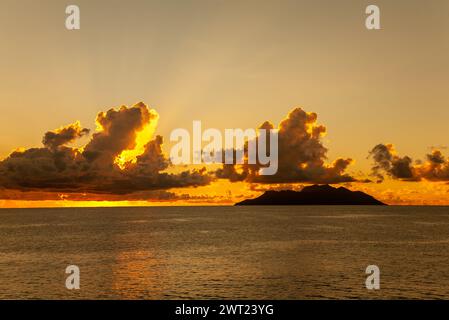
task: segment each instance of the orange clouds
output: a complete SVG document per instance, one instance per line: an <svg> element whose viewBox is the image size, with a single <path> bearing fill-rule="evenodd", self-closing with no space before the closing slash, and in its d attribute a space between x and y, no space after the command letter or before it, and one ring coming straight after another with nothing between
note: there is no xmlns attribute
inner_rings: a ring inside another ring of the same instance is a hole
<svg viewBox="0 0 449 320"><path fill-rule="evenodd" d="M265 166L259 164L223 164L217 171L215 166L196 169L173 166L163 151L163 137L154 134L159 117L155 110L141 102L130 107L125 106L99 113L96 119L97 129L83 147L77 149L68 145L90 133L78 122L44 133L43 147L16 150L0 163L0 199L11 201L36 201L40 200L61 201L176 201L229 203L230 199L225 190L220 183L246 187L248 192L256 192L261 189L296 187L300 184L331 184L355 182L367 182L366 179L358 179L346 171L353 161L349 158L338 158L331 162L327 158L328 149L323 145L322 138L327 128L317 122L317 114L296 107L278 125L278 147L277 172L273 175L261 175L259 170ZM449 160L436 148L422 161L414 161L410 156L398 156L392 144L379 144L370 151L370 156L373 160L372 173L380 183L387 176L400 181L449 181ZM258 128L268 130L276 127L268 120ZM193 188L202 186L210 191L197 193ZM246 145L244 152L247 159L248 151ZM269 144L265 150L271 150Z"/></svg>
<svg viewBox="0 0 449 320"><path fill-rule="evenodd" d="M42 142L44 146L48 148L53 150L59 147L67 144L85 135L89 134L90 130L86 128L82 128L80 123L77 120L77 122L61 128L45 133Z"/></svg>
<svg viewBox="0 0 449 320"><path fill-rule="evenodd" d="M89 142L81 149L67 147L66 144L86 134L88 130L82 129L80 124L76 123L60 129L48 132L44 136L44 147L13 152L4 160L0 162L0 187L4 190L15 190L33 192L51 192L69 194L85 194L122 195L123 199L133 198L132 193L166 189L177 187L198 186L208 184L212 178L203 171L193 170L188 170L175 174L163 172L170 164L162 152L163 139L159 136L153 137L146 133L146 141L139 140L139 133L147 127L154 127L158 115L141 102L131 107L122 106L119 110L110 109L107 113L102 112L97 115L98 132L94 133ZM117 164L116 159L128 150L135 150L136 146L140 147L138 151L125 159L121 168ZM145 195L138 195L139 199L145 198ZM147 194L150 199L152 194Z"/></svg>
<svg viewBox="0 0 449 320"><path fill-rule="evenodd" d="M423 179L436 182L441 181L449 181L449 159L445 158L440 150L434 149L431 153L426 155L426 160L420 160L414 161L410 156L397 156L393 144L379 144L370 151L370 156L374 161L372 168L372 174L378 178L379 183L384 180L384 174L386 174L392 178L404 181L419 181Z"/></svg>
<svg viewBox="0 0 449 320"><path fill-rule="evenodd" d="M327 150L322 143L321 139L327 129L324 126L317 124L317 114L306 112L300 108L294 108L279 125L278 137L278 172L274 175L259 175L259 169L263 166L257 165L223 165L223 168L217 171L217 176L235 181L245 181L253 183L268 183L272 184L281 183L339 183L356 181L356 179L344 172L351 163L353 159L347 158L339 158L329 165L325 163ZM270 122L266 121L259 127L265 129L273 129L274 127Z"/></svg>

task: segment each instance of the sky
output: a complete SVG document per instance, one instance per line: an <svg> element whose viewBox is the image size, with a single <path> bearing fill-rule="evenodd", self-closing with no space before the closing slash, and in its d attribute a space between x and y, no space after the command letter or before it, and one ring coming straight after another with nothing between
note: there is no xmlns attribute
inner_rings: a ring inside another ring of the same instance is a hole
<svg viewBox="0 0 449 320"><path fill-rule="evenodd" d="M310 140L326 148L322 166L328 168L337 159L353 159L343 174L355 179L340 179L339 183L354 189L366 191L391 204L448 204L449 172L445 161L426 162L435 150L448 157L449 79L449 3L444 0L416 1L412 0L376 1L347 0L287 1L229 1L207 0L125 1L44 1L2 0L0 14L0 159L6 178L0 181L0 206L80 205L205 204L229 204L239 199L258 194L267 188L298 188L307 183L336 182L315 177L291 182L265 183L246 177L237 182L225 179L205 178L192 167L187 176L196 182L181 183L178 176L169 176L175 182L159 185L159 180L146 189L140 186L138 192L151 191L152 197L117 194L111 195L103 189L70 188L35 184L31 187L9 175L12 161L5 162L14 149L42 148L43 134L76 122L91 131L67 142L71 147L98 146L99 142L92 142L98 114L125 105L130 108L140 102L158 114L154 135L163 136L162 153L168 153L170 132L176 128L191 128L193 120L201 120L204 126L212 128L256 128L267 120L276 126L294 110L317 113L316 126L325 125L326 133ZM81 12L81 29L69 31L65 27L65 7L71 4L79 5ZM378 4L381 14L381 30L367 30L365 9L368 4ZM285 132L285 154L301 154L300 145L289 144L290 132ZM84 193L94 194L70 201L73 192ZM370 151L379 144L385 148L379 148L369 157ZM171 167L158 169L177 171Z"/></svg>

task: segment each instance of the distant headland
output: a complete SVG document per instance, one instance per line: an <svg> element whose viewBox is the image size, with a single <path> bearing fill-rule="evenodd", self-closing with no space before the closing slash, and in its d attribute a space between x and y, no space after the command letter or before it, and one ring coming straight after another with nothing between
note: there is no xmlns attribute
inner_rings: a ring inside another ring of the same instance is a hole
<svg viewBox="0 0 449 320"><path fill-rule="evenodd" d="M248 199L235 204L236 206L255 205L386 205L386 204L363 192L359 191L352 191L342 187L337 188L327 185L314 185L305 187L300 191L293 191L289 190L281 191L267 191L262 195L254 199Z"/></svg>

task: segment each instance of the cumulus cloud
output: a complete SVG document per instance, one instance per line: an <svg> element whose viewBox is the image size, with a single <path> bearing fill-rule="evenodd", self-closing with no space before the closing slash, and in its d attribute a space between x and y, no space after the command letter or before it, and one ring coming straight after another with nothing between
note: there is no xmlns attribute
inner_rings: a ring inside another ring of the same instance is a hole
<svg viewBox="0 0 449 320"><path fill-rule="evenodd" d="M92 138L88 144L84 147L83 155L86 159L99 165L110 165L121 152L125 150L129 150L135 148L137 135L146 125L150 126L155 122L157 117L155 112L149 109L144 103L141 102L130 108L123 106L118 110L111 109L106 112L101 112L97 115L96 122L98 132L94 133Z"/></svg>
<svg viewBox="0 0 449 320"><path fill-rule="evenodd" d="M330 164L326 164L328 150L323 144L321 140L327 129L322 125L317 124L317 113L307 112L300 108L295 108L288 115L278 126L278 172L274 175L259 175L259 169L263 167L259 165L239 165L225 164L216 174L218 178L224 178L234 181L245 181L255 183L339 183L356 181L356 179L345 172L348 166L352 163L352 159L348 158L341 158L337 159ZM258 129L273 129L274 127L269 121L265 121Z"/></svg>
<svg viewBox="0 0 449 320"><path fill-rule="evenodd" d="M391 178L406 181L419 181L423 179L430 181L449 181L449 159L446 159L440 150L434 149L431 153L426 155L426 159L413 161L412 157L406 156L398 156L392 144L378 144L370 151L369 155L373 160L372 175L376 177L378 183L382 182L385 178L385 174Z"/></svg>
<svg viewBox="0 0 449 320"><path fill-rule="evenodd" d="M42 141L43 145L50 149L56 149L56 148L67 144L85 135L89 134L90 130L86 128L82 128L80 123L77 120L77 122L61 128L45 133Z"/></svg>
<svg viewBox="0 0 449 320"><path fill-rule="evenodd" d="M152 137L157 119L157 113L141 102L131 107L122 106L118 110L112 109L98 114L96 122L98 127L88 143L82 148L66 147L67 144L87 134L88 130L84 128L77 122L71 125L55 130L47 132L44 136L43 141L44 147L12 152L7 158L0 162L0 187L4 190L33 191L89 194L118 195L129 195L136 192L152 190L161 190L178 187L199 186L209 184L212 178L203 170L188 170L174 175L163 171L171 165L162 152L163 137L159 136Z"/></svg>
<svg viewBox="0 0 449 320"><path fill-rule="evenodd" d="M417 172L420 177L430 181L449 181L449 159L445 158L442 154L440 150L433 150L432 153L427 155L427 161L422 164L418 165L416 169Z"/></svg>

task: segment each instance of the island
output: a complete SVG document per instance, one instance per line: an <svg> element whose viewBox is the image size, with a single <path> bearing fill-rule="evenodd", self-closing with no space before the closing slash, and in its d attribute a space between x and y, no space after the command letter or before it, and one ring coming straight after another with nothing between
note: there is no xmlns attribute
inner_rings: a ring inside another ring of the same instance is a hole
<svg viewBox="0 0 449 320"><path fill-rule="evenodd" d="M386 205L386 204L363 192L359 191L352 191L342 187L335 188L329 185L313 185L304 187L301 191L284 190L280 191L267 191L260 196L254 199L248 199L235 204L237 206L258 205L262 206L269 205Z"/></svg>

